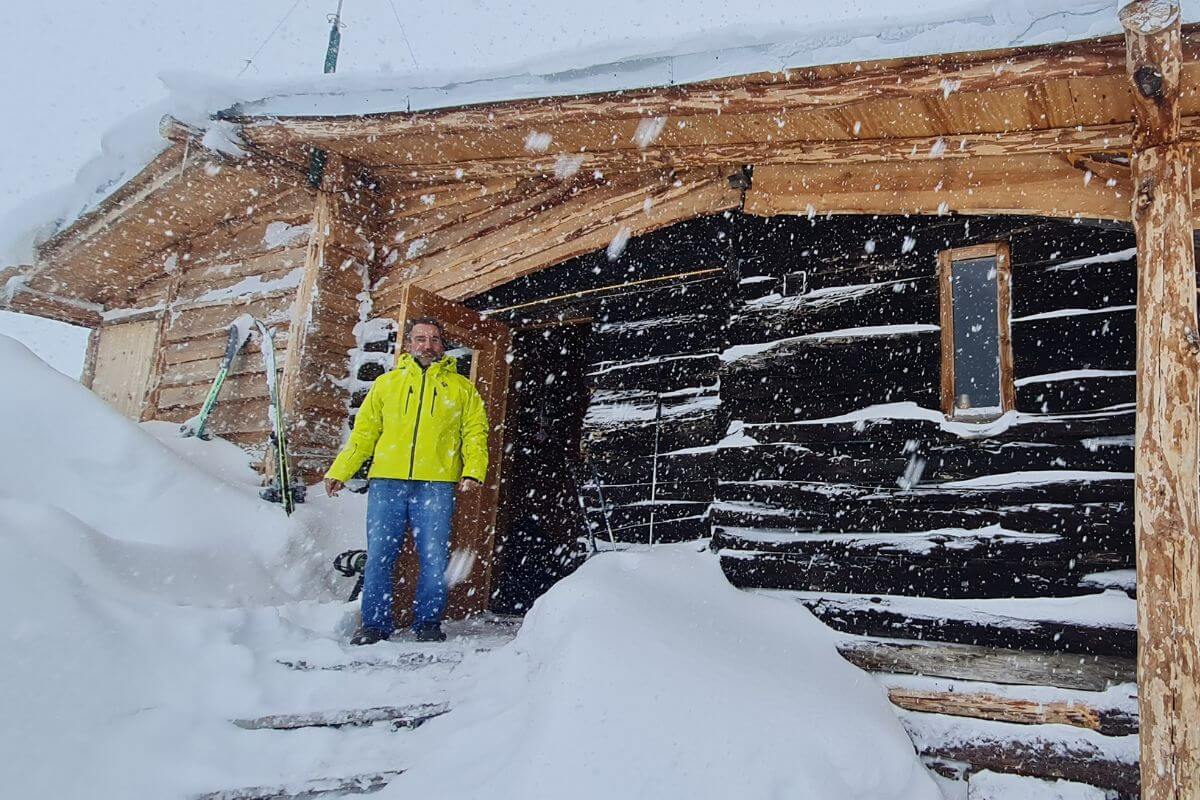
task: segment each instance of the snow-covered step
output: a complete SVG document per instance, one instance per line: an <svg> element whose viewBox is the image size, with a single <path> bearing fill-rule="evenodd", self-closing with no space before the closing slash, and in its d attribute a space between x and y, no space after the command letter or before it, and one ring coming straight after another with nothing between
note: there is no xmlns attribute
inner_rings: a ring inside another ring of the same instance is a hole
<svg viewBox="0 0 1200 800"><path fill-rule="evenodd" d="M1038 652L963 644L856 636L847 635L837 645L842 656L861 668L873 672L896 673L1009 684L1042 686L1102 692L1114 685L1136 683L1136 662L1133 658L1054 652Z"/></svg>
<svg viewBox="0 0 1200 800"><path fill-rule="evenodd" d="M246 730L290 730L312 727L324 727L335 728L366 725L382 722L390 722L394 728L415 728L429 719L447 712L449 708L445 703L428 703L393 707L384 707L289 714L277 714L254 718L235 719L232 723Z"/></svg>
<svg viewBox="0 0 1200 800"><path fill-rule="evenodd" d="M807 607L819 619L839 631L856 634L970 644L1025 650L1074 653L1131 658L1136 654L1136 603L1123 592L1112 590L1078 597L998 599L947 599L878 595L759 590L777 596L791 598Z"/></svg>
<svg viewBox="0 0 1200 800"><path fill-rule="evenodd" d="M353 658L333 660L321 660L310 658L277 658L276 663L293 670L302 671L351 671L374 670L414 670L435 665L456 665L462 661L464 653L458 652L435 653L431 652L402 652L402 653L376 658ZM485 652L487 648L479 651Z"/></svg>
<svg viewBox="0 0 1200 800"><path fill-rule="evenodd" d="M1116 791L1122 797L1136 796L1139 790L1138 735L1106 736L1094 731L1053 724L1027 725L900 710L899 715L919 754L924 757L960 762L970 765L970 773L985 770L1053 780L1062 779Z"/></svg>
<svg viewBox="0 0 1200 800"><path fill-rule="evenodd" d="M377 792L401 774L403 770L367 773L339 778L327 778L300 782L292 784L271 786L248 787L214 791L194 796L193 800L314 800L325 797L336 797Z"/></svg>
<svg viewBox="0 0 1200 800"><path fill-rule="evenodd" d="M1058 724L1090 729L1111 737L1138 733L1136 684L1119 685L1102 692L1085 691L1039 686L1023 686L895 674L876 674L876 678L887 690L892 703L906 710L1025 724Z"/></svg>

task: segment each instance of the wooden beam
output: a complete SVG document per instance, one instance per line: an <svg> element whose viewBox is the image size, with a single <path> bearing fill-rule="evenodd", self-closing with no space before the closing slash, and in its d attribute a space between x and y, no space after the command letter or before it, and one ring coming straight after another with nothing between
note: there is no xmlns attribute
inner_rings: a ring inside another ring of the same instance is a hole
<svg viewBox="0 0 1200 800"><path fill-rule="evenodd" d="M1180 144L1180 85L1181 55L1179 9L1176 0L1135 0L1122 8L1120 18L1126 32L1127 70L1132 81L1136 120L1132 169L1135 191L1132 214L1137 243L1137 389L1135 435L1135 526L1137 549L1138 663L1142 797L1149 800L1182 800L1200 797L1200 551L1196 538L1200 528L1200 475L1198 471L1200 371L1192 213L1190 157Z"/></svg>
<svg viewBox="0 0 1200 800"><path fill-rule="evenodd" d="M1131 658L1055 652L1042 652L927 641L884 640L856 637L838 642L837 649L842 656L860 668L871 671L919 675L999 683L1050 686L1100 692L1116 684L1133 682L1136 678L1135 663Z"/></svg>
<svg viewBox="0 0 1200 800"><path fill-rule="evenodd" d="M766 216L778 214L1031 214L1055 217L1084 217L1114 220L1129 220L1130 181L1108 181L1089 176L1061 155L1026 155L916 162L885 162L863 165L846 164L767 166L755 168L752 188L746 191L745 212Z"/></svg>
<svg viewBox="0 0 1200 800"><path fill-rule="evenodd" d="M102 321L100 305L21 286L14 286L9 294L0 291L0 309L93 328L99 326Z"/></svg>
<svg viewBox="0 0 1200 800"><path fill-rule="evenodd" d="M1090 730L1077 730L1057 725L1026 725L982 720L972 724L970 737L963 737L961 722L952 716L901 710L900 719L913 741L918 754L924 757L948 759L969 764L972 771L988 770L1043 778L1075 781L1120 792L1122 797L1136 796L1138 789L1138 767L1133 737L1107 737Z"/></svg>
<svg viewBox="0 0 1200 800"><path fill-rule="evenodd" d="M1105 39L1007 50L951 54L762 73L684 85L586 95L532 99L412 113L396 112L340 118L291 117L264 124L262 119L249 117L233 119L246 125L245 138L264 145L287 145L300 141L321 146L348 139L436 133L444 135L493 130L504 126L535 127L571 121L583 124L621 119L707 115L768 114L786 110L828 109L881 98L943 97L952 92L995 92L1058 80L1120 75L1123 52L1116 36Z"/></svg>
<svg viewBox="0 0 1200 800"><path fill-rule="evenodd" d="M864 164L897 161L906 162L939 161L982 157L1051 154L1082 156L1095 153L1128 154L1132 146L1133 125L1129 122L1100 125L984 133L868 139L772 139L736 144L711 144L664 147L601 149L568 155L571 162L579 172L625 173L641 170L687 169L709 166L815 164ZM450 162L377 166L380 175L411 181L417 175L423 180L450 182L458 180L492 180L508 177L553 177L560 172L562 153L548 156L524 155ZM1184 138L1193 146L1200 144L1200 117L1188 117L1184 122Z"/></svg>
<svg viewBox="0 0 1200 800"><path fill-rule="evenodd" d="M906 710L1030 725L1041 724L1067 725L1096 731L1108 735L1127 735L1137 732L1138 724L1136 717L1119 709L1099 704L1090 704L1066 700L1049 701L1001 695L985 691L959 690L954 691L917 689L909 687L888 687L888 695L892 703Z"/></svg>

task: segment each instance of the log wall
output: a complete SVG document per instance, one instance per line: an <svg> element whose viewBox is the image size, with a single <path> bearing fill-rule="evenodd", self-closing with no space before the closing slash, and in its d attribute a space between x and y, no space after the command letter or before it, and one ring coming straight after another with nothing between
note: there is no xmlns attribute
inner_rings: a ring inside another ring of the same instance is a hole
<svg viewBox="0 0 1200 800"><path fill-rule="evenodd" d="M591 394L582 444L603 488L618 541L646 543L653 510L657 542L708 536L731 582L794 600L840 632L846 657L880 674L921 754L936 768L952 760L962 781L981 768L1094 783L1127 798L1137 793L1133 601L1122 591L1134 559L1132 510L1135 262L1133 234L1122 227L1030 218L893 217L761 218L727 212L631 240L615 260L599 252L523 278L469 301L519 326L590 318L587 377ZM1012 257L1012 331L1016 410L988 423L947 422L940 409L939 250L1006 241Z"/></svg>
<svg viewBox="0 0 1200 800"><path fill-rule="evenodd" d="M275 345L280 363L287 357L291 316L297 290L302 279L313 214L313 195L298 189L260 210L247 220L220 227L191 241L173 260L165 274L139 289L130 300L131 313L139 308L156 309L162 321L158 375L143 417L181 422L198 413L219 366L226 342L228 325L246 312L276 330ZM215 434L256 450L264 447L269 429L267 391L262 356L255 337L251 339L232 367L208 428Z"/></svg>

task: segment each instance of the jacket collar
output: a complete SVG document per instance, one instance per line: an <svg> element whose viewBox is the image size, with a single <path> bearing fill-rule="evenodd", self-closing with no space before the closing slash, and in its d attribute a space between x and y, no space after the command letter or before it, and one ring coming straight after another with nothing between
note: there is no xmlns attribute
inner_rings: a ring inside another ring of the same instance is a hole
<svg viewBox="0 0 1200 800"><path fill-rule="evenodd" d="M456 360L454 357L447 355L432 364L428 369L430 377L443 373L457 374ZM394 369L408 371L416 373L422 369L419 364L409 353L403 353L397 357Z"/></svg>

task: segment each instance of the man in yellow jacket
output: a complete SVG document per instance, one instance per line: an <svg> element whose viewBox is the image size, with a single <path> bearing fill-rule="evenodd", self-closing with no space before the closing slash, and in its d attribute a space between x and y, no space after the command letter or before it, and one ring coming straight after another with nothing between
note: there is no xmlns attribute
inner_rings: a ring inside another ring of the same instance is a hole
<svg viewBox="0 0 1200 800"><path fill-rule="evenodd" d="M393 569L411 523L420 569L415 599L413 631L419 641L445 640L440 624L447 597L446 571L456 484L467 490L478 487L486 477L488 422L480 395L470 380L458 374L454 358L446 356L442 324L430 317L410 321L405 337L406 352L397 359L394 369L375 380L358 413L350 439L324 476L327 494L336 495L369 457L373 459L368 475L367 554L362 596L362 622L351 641L355 644L373 644L393 634Z"/></svg>

